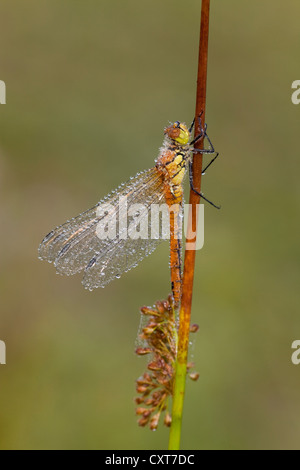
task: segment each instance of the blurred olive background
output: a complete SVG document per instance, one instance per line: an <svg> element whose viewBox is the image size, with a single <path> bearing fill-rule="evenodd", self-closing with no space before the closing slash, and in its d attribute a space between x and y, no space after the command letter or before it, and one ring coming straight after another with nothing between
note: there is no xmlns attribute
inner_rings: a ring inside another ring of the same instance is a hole
<svg viewBox="0 0 300 470"><path fill-rule="evenodd" d="M1 232L0 255L0 339L7 343L7 366L0 366L0 448L5 449L166 449L169 431L161 426L156 433L137 427L134 410L135 380L144 370L146 362L134 354L139 321L139 307L167 297L169 290L168 246L164 244L137 268L105 288L89 293L80 285L81 275L71 278L57 277L53 267L36 259L40 240L54 227L95 204L101 197L140 170L152 167L162 141L164 125L173 120L191 121L194 116L199 28L200 1L159 0L143 1L88 0L77 2L69 0L0 2L0 79L7 83L7 104L0 107L0 214ZM300 337L299 158L299 107L291 103L291 83L299 78L299 28L300 2L290 0L276 4L272 0L245 2L211 1L207 119L210 136L221 156L203 179L203 192L215 202L223 204L221 212L205 205L205 247L198 253L192 319L201 326L191 352L201 377L197 383L187 382L182 447L186 449L300 449L300 368L291 364L292 342Z"/></svg>

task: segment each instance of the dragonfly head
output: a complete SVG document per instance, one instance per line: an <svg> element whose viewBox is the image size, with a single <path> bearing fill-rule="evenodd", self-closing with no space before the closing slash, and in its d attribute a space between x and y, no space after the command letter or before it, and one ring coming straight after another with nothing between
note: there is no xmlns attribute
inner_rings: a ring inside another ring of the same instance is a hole
<svg viewBox="0 0 300 470"><path fill-rule="evenodd" d="M186 125L178 121L175 122L175 123L165 129L165 135L167 135L170 139L175 141L182 145L184 145L188 144L190 137L190 133Z"/></svg>

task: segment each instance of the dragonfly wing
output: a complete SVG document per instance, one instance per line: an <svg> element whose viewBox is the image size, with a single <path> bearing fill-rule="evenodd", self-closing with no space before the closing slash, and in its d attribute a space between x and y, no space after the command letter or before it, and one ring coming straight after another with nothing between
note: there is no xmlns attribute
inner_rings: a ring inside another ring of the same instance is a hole
<svg viewBox="0 0 300 470"><path fill-rule="evenodd" d="M55 263L56 259L60 257L65 252L66 254L69 248L76 246L80 238L93 234L92 227L95 222L96 224L97 216L97 205L91 209L68 221L55 229L46 236L39 247L39 259L48 261L50 263ZM70 266L70 274L73 274L78 271Z"/></svg>
<svg viewBox="0 0 300 470"><path fill-rule="evenodd" d="M123 240L120 234L112 239L99 237L99 233L109 221L113 221L121 217L120 198L126 197L127 205L142 203L144 208L139 215L139 219L148 212L150 204L164 202L163 189L163 181L161 176L157 171L155 167L137 175L126 184L122 185L93 208L87 211L54 230L43 241L39 250L40 258L54 263L59 274L71 275L86 269L84 284L89 288L98 287L104 283L105 285L123 272L130 269L146 256L152 252L161 240ZM119 259L119 269L117 272L117 263ZM126 250L127 262L123 250ZM102 279L97 282L97 275Z"/></svg>
<svg viewBox="0 0 300 470"><path fill-rule="evenodd" d="M131 234L125 239L116 238L110 245L107 250L104 250L94 257L86 268L83 280L83 285L87 288L91 290L98 287L104 287L114 279L121 277L122 274L137 266L140 261L152 253L164 238L150 238L152 234L148 232L149 211L150 199L144 206L144 208L139 210L139 228L143 225L147 228L147 232L148 238L131 238ZM152 200L152 203L158 204L164 201L164 196L161 192L159 197L158 193ZM134 228L135 223L131 222ZM130 232L130 225L127 230Z"/></svg>

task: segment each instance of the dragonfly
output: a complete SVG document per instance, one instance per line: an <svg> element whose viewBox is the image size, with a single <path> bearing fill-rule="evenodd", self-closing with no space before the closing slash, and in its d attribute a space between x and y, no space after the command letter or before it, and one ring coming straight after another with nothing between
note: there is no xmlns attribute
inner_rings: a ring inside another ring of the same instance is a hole
<svg viewBox="0 0 300 470"><path fill-rule="evenodd" d="M198 117L201 131L192 141L191 134L195 121L188 127L178 120L164 129L164 140L154 167L140 173L112 192L92 208L51 231L44 239L39 248L39 258L54 264L58 274L73 275L83 271L83 286L90 290L100 287L104 287L116 278L120 278L122 274L137 266L140 261L152 253L163 239L167 238L165 234L160 236L156 233L151 236L139 237L133 230L134 236L128 236L128 213L124 209L122 201L126 201L127 207L138 207L132 217L141 225L147 226L149 222L149 212L154 205L166 204L169 210L169 227L171 284L175 307L180 304L182 285L182 238L181 233L183 206L183 181L189 164L190 185L192 189L212 206L219 208L194 188L192 168L193 153L201 153L216 154L207 132L207 124L202 128L201 117ZM201 139L206 140L209 144L207 149L195 149L194 144ZM218 152L203 170L203 174L218 156ZM119 233L112 227L118 219Z"/></svg>

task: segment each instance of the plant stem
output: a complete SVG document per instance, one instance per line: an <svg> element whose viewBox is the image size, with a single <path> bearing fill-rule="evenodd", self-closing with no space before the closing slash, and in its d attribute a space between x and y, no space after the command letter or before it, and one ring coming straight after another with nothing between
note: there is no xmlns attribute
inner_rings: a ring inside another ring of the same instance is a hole
<svg viewBox="0 0 300 470"><path fill-rule="evenodd" d="M191 312L196 251L193 249L185 250L182 297L179 318L178 344L173 398L172 423L170 431L169 450L179 450L180 446L181 430L186 378ZM198 122L198 117L202 111L202 122L205 123L206 92L209 21L210 0L202 0L200 35L198 68L196 102L195 125L195 136L200 133L200 126ZM195 234L197 227L197 215L200 198L192 189L190 192L190 208L188 216L187 242L196 244ZM202 154L195 154L193 158L193 180L195 189L200 192L201 186L202 160ZM201 138L195 145L196 148L203 148L203 141Z"/></svg>

